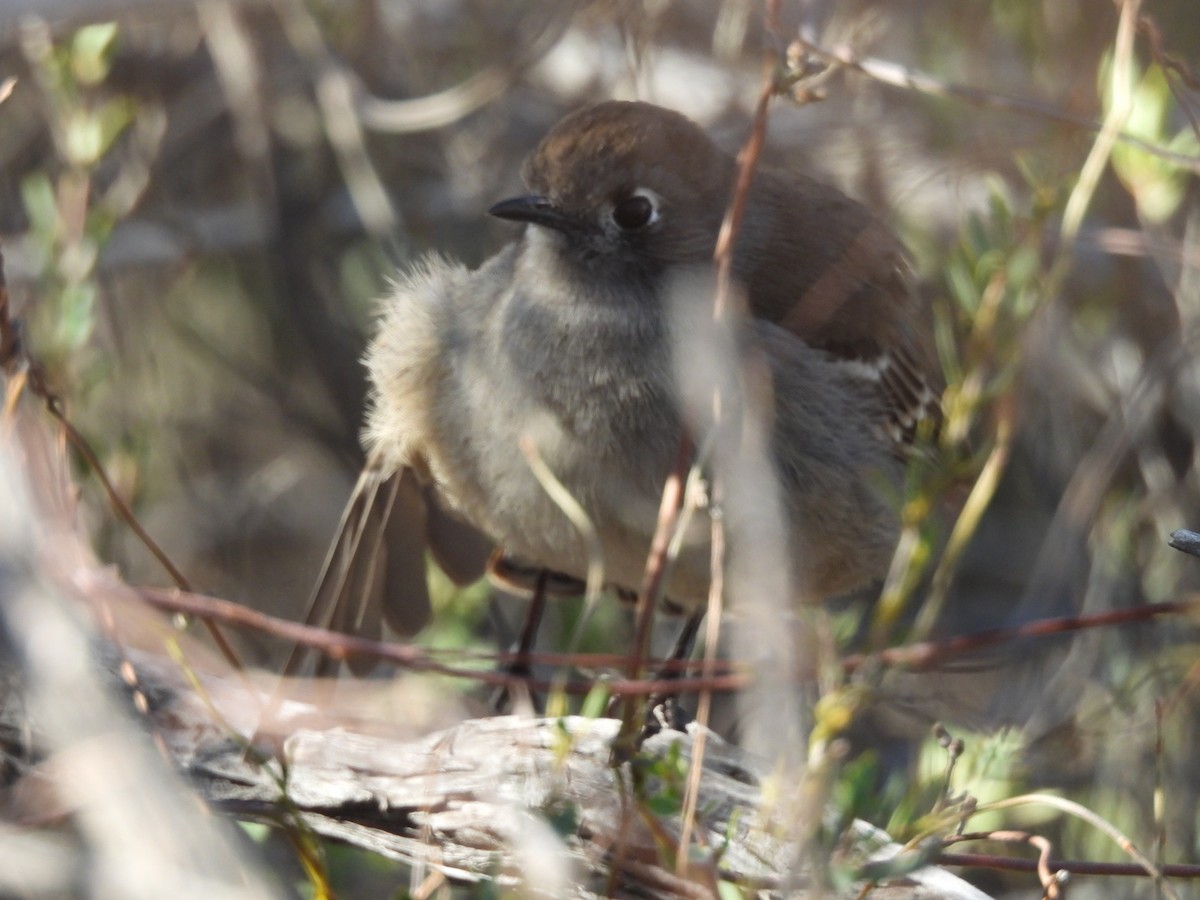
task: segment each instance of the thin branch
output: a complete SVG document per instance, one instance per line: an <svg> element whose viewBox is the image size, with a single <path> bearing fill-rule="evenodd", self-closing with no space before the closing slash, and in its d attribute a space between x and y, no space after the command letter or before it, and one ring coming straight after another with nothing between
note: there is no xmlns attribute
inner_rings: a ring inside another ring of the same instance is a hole
<svg viewBox="0 0 1200 900"><path fill-rule="evenodd" d="M629 681L637 681L645 670L649 649L655 607L662 596L669 560L669 549L683 506L687 478L693 452L693 443L685 428L681 433L675 461L663 489L655 532L651 543L635 609L635 631L633 644L626 662L626 674ZM617 743L621 753L632 750L642 730L642 723L638 721L636 700L630 695L622 715L623 727Z"/></svg>
<svg viewBox="0 0 1200 900"><path fill-rule="evenodd" d="M187 579L157 542L147 532L109 478L99 458L88 442L67 417L62 399L49 386L44 367L29 355L21 339L18 320L12 319L4 267L4 255L0 252L0 370L7 382L4 414L9 415L24 388L28 388L43 404L48 413L58 422L68 440L85 461L100 484L113 510L157 560L181 590L191 590ZM235 651L215 624L205 620L205 626L222 654L236 670L243 666Z"/></svg>
<svg viewBox="0 0 1200 900"><path fill-rule="evenodd" d="M571 695L585 695L595 688L594 678L564 683L560 679L534 680L501 672L457 667L440 662L434 654L419 646L366 639L271 616L233 602L185 592L142 587L135 589L140 597L151 606L165 611L188 614L277 637L312 648L336 660L343 660L350 656L372 657L411 671L423 672L476 681L493 686L513 687L523 684L536 691L560 690ZM716 691L729 691L744 689L752 681L748 672L716 676L709 680L694 678L646 680L632 679L606 682L605 687L611 694L624 697L642 697L670 691L694 692L704 688ZM549 660L569 664L571 656L530 653L525 656L531 663ZM496 654L499 659L520 654Z"/></svg>
<svg viewBox="0 0 1200 900"><path fill-rule="evenodd" d="M956 657L960 657L978 650L1024 639L1056 636L1095 628L1148 622L1161 616L1195 614L1200 608L1200 595L1191 595L1185 600L1151 604L1084 616L1040 619L1015 628L995 629L933 642L923 642L884 650L874 654L856 654L844 658L841 665L849 673L869 663L906 668L913 671L932 669Z"/></svg>
<svg viewBox="0 0 1200 900"><path fill-rule="evenodd" d="M1104 124L1090 117L1073 114L1046 102L992 91L977 87L950 82L929 73L914 69L892 61L860 56L848 45L830 49L805 41L800 41L806 51L822 59L828 64L850 69L888 86L911 90L935 97L960 100L979 106L1005 110L1054 121L1096 133L1104 129ZM1200 174L1200 158L1177 152L1124 131L1117 131L1114 136L1116 140L1174 164L1187 171Z"/></svg>
<svg viewBox="0 0 1200 900"><path fill-rule="evenodd" d="M298 0L274 0L275 10L293 47L311 69L315 95L327 138L334 152L356 212L371 235L385 237L397 232L401 217L367 151L363 124L355 109L356 79L335 58L327 46L319 24L306 6Z"/></svg>
<svg viewBox="0 0 1200 900"><path fill-rule="evenodd" d="M1069 258L1073 251L1076 238L1118 137L1123 131L1133 110L1134 99L1132 90L1134 69L1133 46L1141 0L1122 0L1109 79L1111 87L1111 104L1064 209L1060 229L1060 239L1065 252L1059 255L1060 264ZM1057 280L1052 275L1051 284Z"/></svg>
<svg viewBox="0 0 1200 900"><path fill-rule="evenodd" d="M451 87L427 96L397 100L381 98L370 93L356 76L350 74L355 92L355 106L363 127L373 131L400 134L416 133L446 127L495 102L511 88L557 44L572 20L577 3L554 3L555 12L538 32L526 49L504 64L490 66Z"/></svg>
<svg viewBox="0 0 1200 900"><path fill-rule="evenodd" d="M1052 844L1045 837L1022 831L998 830L997 831L950 835L944 839L946 846L961 842L986 840L1007 843L1025 843L1036 848L1039 852L1038 860L1032 861L1033 869L1037 873L1044 892L1043 896L1049 900L1056 900L1061 896L1060 883L1050 859Z"/></svg>
<svg viewBox="0 0 1200 900"><path fill-rule="evenodd" d="M1108 837L1118 847L1145 870L1152 877L1161 880L1163 873L1130 839L1113 824L1081 804L1064 798L1048 794L1031 793L980 805L975 812L980 813L1033 805L1045 805L1082 820ZM1179 900L1178 893L1168 884L1164 883L1160 886L1167 897Z"/></svg>
<svg viewBox="0 0 1200 900"><path fill-rule="evenodd" d="M370 656L405 668L507 686L523 679L481 670L450 665L440 661L449 652L462 660L481 659L501 663L517 659L518 653L495 653L482 656L460 651L440 651L404 644L370 640L267 615L231 601L177 591L143 587L135 589L145 602L167 612L186 614L296 642L340 660L352 655ZM982 649L1024 639L1054 636L1095 628L1147 622L1162 616L1195 614L1200 608L1200 595L1190 595L1187 600L1147 605L1088 616L1037 620L1015 629L998 629L936 641L889 649L873 654L848 655L840 665L849 674L869 664L923 671ZM714 676L644 681L639 679L605 682L605 687L616 696L640 696L657 692L685 693L707 689L715 691L740 690L752 684L753 675L732 661L717 661ZM591 667L614 667L629 660L627 655L530 652L526 658L531 665ZM569 694L585 694L595 686L594 678L562 686L559 681L529 682L532 688L545 691L561 687ZM705 663L681 660L665 666L667 671L691 672Z"/></svg>
<svg viewBox="0 0 1200 900"><path fill-rule="evenodd" d="M765 63L765 70L750 132L738 156L738 170L733 192L720 229L714 252L717 280L713 304L713 320L719 322L728 315L729 296L733 286L734 249L744 216L749 194L765 142L769 102L777 91L778 53L768 53ZM713 516L711 522L711 579L708 598L706 639L701 682L714 676L725 583L726 534L723 517ZM699 800L700 784L712 698L712 691L701 689L696 716L702 728L697 736L694 761L689 771L681 817L682 825L676 851L676 873L682 875L689 864L689 848ZM768 0L764 14L764 24L768 35L778 34L779 0ZM723 406L719 386L713 396L714 428L719 427ZM712 488L712 501L719 509L724 485L714 477Z"/></svg>
<svg viewBox="0 0 1200 900"><path fill-rule="evenodd" d="M981 868L1025 872L1036 871L1040 861L985 854L959 853L942 853L934 860L938 865L967 868ZM1143 866L1128 863L1095 862L1086 860L1048 859L1047 864L1051 869L1078 875L1141 877L1150 877ZM1173 878L1200 879L1200 865L1167 863L1160 867L1162 876Z"/></svg>

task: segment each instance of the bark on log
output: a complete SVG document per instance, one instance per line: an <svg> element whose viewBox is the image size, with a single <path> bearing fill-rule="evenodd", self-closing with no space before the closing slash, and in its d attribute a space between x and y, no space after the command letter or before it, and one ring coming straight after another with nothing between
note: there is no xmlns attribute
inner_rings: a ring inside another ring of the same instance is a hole
<svg viewBox="0 0 1200 900"><path fill-rule="evenodd" d="M650 738L632 763L613 768L611 746L621 724L612 719L496 717L470 720L426 736L406 740L384 733L369 734L341 726L294 729L278 745L286 765L250 761L242 744L212 730L210 714L192 698L180 695L154 715L158 722L175 723L169 736L175 759L211 803L239 815L276 820L282 807L281 783L290 802L313 831L463 882L489 878L550 897L645 897L710 896L718 879L760 886L774 897L842 896L814 889L802 867L807 852L794 834L806 828L770 812L762 794L772 775L771 766L708 733L690 868L680 876L667 863L678 843L682 820L673 808L694 755L698 731L664 732ZM983 898L982 894L943 870L924 866L871 896L917 898ZM893 859L902 850L881 831L859 821L841 862ZM243 707L242 688L227 684L224 698L209 690L218 707ZM321 712L295 707L292 714L316 717ZM844 893L857 897L861 883Z"/></svg>

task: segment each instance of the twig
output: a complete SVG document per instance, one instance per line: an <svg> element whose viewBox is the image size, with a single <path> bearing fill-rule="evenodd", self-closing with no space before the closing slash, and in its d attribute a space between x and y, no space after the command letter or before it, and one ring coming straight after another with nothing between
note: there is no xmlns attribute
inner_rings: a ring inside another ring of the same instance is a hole
<svg viewBox="0 0 1200 900"><path fill-rule="evenodd" d="M21 346L15 320L11 316L9 306L9 297L5 272L3 251L0 247L0 366L6 377L13 378L14 372L13 367L16 363L19 352Z"/></svg>
<svg viewBox="0 0 1200 900"><path fill-rule="evenodd" d="M183 613L297 642L340 660L352 654L371 656L406 668L506 685L505 675L448 665L438 660L446 653L405 644L374 641L274 617L233 602L190 593L143 587L136 589L143 600L155 607L172 613ZM1094 628L1149 621L1164 615L1190 614L1200 610L1200 594L1186 600L1155 604L1087 616L1037 620L1015 629L998 629L931 642L848 656L840 663L848 674L868 664L922 671L978 650L1027 638L1041 638ZM656 691L742 690L752 683L752 675L731 662L716 661L714 671L729 665L729 669L709 678L698 677L645 681L634 679L606 683L606 689L618 696L641 696ZM531 665L595 667L606 667L629 661L627 655L530 652L526 657ZM516 660L518 653L496 653L477 658L474 654L455 652L462 659L484 658L495 663ZM565 689L568 694L586 694L594 685L594 681L568 684ZM668 671L690 672L698 663L681 660L666 667ZM553 686L539 682L532 685L541 691Z"/></svg>
<svg viewBox="0 0 1200 900"><path fill-rule="evenodd" d="M1200 595L1191 595L1185 600L1159 603L1089 615L1040 619L1012 629L993 629L934 642L924 642L883 650L873 654L859 654L848 656L842 660L842 667L851 673L868 663L902 667L915 671L931 669L949 660L981 649L1028 638L1039 638L1060 635L1094 628L1145 622L1164 615L1190 614L1200 610Z"/></svg>
<svg viewBox="0 0 1200 900"><path fill-rule="evenodd" d="M187 579L145 529L116 489L95 452L87 441L68 419L61 398L50 388L43 366L28 354L21 340L17 319L12 319L2 251L0 253L0 370L9 384L6 399L6 414L15 402L21 390L26 387L43 402L46 410L59 424L70 443L85 461L100 484L114 512L134 533L182 590L190 590ZM221 653L236 670L241 668L241 661L217 626L206 620L205 626Z"/></svg>
<svg viewBox="0 0 1200 900"><path fill-rule="evenodd" d="M588 513L544 461L533 439L527 435L519 440L519 447L532 473L540 486L570 522L585 544L588 560L585 584L585 604L589 609L595 605L603 589L605 564L602 543L597 530Z"/></svg>
<svg viewBox="0 0 1200 900"><path fill-rule="evenodd" d="M713 304L713 320L719 323L728 315L729 296L732 289L734 249L744 216L749 194L765 142L769 102L777 90L777 54L769 53L750 132L738 156L738 170L733 192L720 229L714 252L717 281ZM676 873L683 876L689 864L689 847L696 815L712 698L711 690L701 689L695 717L702 727L698 733L684 798L676 857ZM724 520L719 516L713 516L711 522L711 565L705 648L701 678L702 682L714 674L723 602L726 547ZM779 0L769 0L764 11L764 22L767 33L773 35L778 32ZM718 427L723 410L719 386L713 396L714 429ZM712 503L720 509L723 485L720 479L713 477Z"/></svg>
<svg viewBox="0 0 1200 900"><path fill-rule="evenodd" d="M1152 877L1161 880L1162 872L1129 838L1110 822L1081 804L1061 797L1045 794L1031 793L980 805L977 812L987 812L1037 804L1045 805L1080 819L1107 836L1125 853L1138 864ZM1178 895L1169 884L1163 883L1162 888L1166 896L1179 900Z"/></svg>
<svg viewBox="0 0 1200 900"><path fill-rule="evenodd" d="M1081 225L1112 152L1113 147L1128 121L1133 109L1132 83L1133 65L1133 45L1141 0L1122 0L1120 16L1114 45L1110 79L1112 95L1111 104L1064 209L1060 229L1060 239L1064 250L1059 257L1059 266L1070 258Z"/></svg>
<svg viewBox="0 0 1200 900"><path fill-rule="evenodd" d="M984 515L990 506L1009 462L1015 431L1016 408L1012 402L1002 402L997 405L994 443L983 466L975 480L954 524L941 559L934 572L926 601L922 604L911 633L921 639L931 633L945 605L952 582L962 557L977 531Z"/></svg>
<svg viewBox="0 0 1200 900"><path fill-rule="evenodd" d="M1039 852L1038 858L1033 864L1043 888L1043 896L1049 900L1056 900L1061 896L1060 883L1055 870L1050 861L1052 846L1049 840L1044 837L1027 832L1011 830L999 830L991 832L981 832L949 836L944 839L946 845L967 841L987 840L1008 843L1026 843L1036 848Z"/></svg>
<svg viewBox="0 0 1200 900"><path fill-rule="evenodd" d="M663 489L655 531L649 551L645 570L635 609L635 632L633 644L626 665L627 679L637 681L645 670L649 649L655 607L661 596L664 585L672 536L683 507L687 474L691 465L693 443L685 428L681 435L675 461ZM622 715L623 727L614 749L618 759L631 751L642 729L635 700L629 697Z"/></svg>
<svg viewBox="0 0 1200 900"><path fill-rule="evenodd" d="M370 93L355 75L347 73L353 80L356 110L364 128L391 134L409 134L442 128L459 121L500 98L559 41L572 19L577 3L558 3L553 5L555 13L540 30L529 45L503 66L492 65L445 90L422 97L394 100L381 98Z"/></svg>
<svg viewBox="0 0 1200 900"><path fill-rule="evenodd" d="M320 27L307 7L297 0L274 0L274 5L288 39L298 54L311 69L315 95L325 132L333 149L356 212L371 235L385 237L395 233L401 221L401 217L368 153L361 120L355 110L355 79L337 62L327 46Z"/></svg>
<svg viewBox="0 0 1200 900"><path fill-rule="evenodd" d="M859 56L849 47L825 48L807 41L800 41L805 50L833 65L837 65L860 73L885 85L919 92L934 97L958 99L980 106L1011 111L1054 121L1093 132L1100 132L1106 126L1092 118L1073 114L1045 102L947 81L931 74L888 60ZM1177 152L1119 129L1114 136L1116 140L1176 165L1187 171L1200 174L1200 158Z"/></svg>
<svg viewBox="0 0 1200 900"><path fill-rule="evenodd" d="M982 868L1026 872L1036 871L1041 861L985 854L957 853L942 853L935 860L937 865L967 868ZM1144 867L1129 863L1098 862L1084 860L1050 859L1045 862L1050 869L1078 875L1149 877ZM1161 873L1164 877L1194 879L1200 879L1200 865L1167 863L1161 866Z"/></svg>
<svg viewBox="0 0 1200 900"><path fill-rule="evenodd" d="M271 616L230 601L177 591L143 587L135 589L139 596L151 606L167 611L193 615L232 626L261 632L312 648L338 661L353 655L376 658L409 670L473 680L493 686L512 686L524 684L537 691L561 690L572 695L585 695L595 688L595 680L563 683L559 680L532 680L499 672L457 667L437 661L436 654L414 645L371 640ZM716 691L743 690L751 681L750 674L738 672L715 676L708 680L696 678L641 680L633 679L608 682L604 685L611 694L626 697L644 697L671 690L690 692L706 688ZM565 664L574 660L571 655L530 653L525 657L530 663ZM521 654L497 654L496 659L519 658ZM628 657L610 657L622 661Z"/></svg>

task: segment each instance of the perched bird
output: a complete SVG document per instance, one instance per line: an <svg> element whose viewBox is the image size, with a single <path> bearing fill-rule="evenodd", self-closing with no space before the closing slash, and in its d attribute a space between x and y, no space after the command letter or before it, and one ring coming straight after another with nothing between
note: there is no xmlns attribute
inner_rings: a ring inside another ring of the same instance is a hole
<svg viewBox="0 0 1200 900"><path fill-rule="evenodd" d="M586 511L600 538L607 581L630 588L640 584L665 478L672 468L684 426L674 361L689 348L676 346L670 297L684 272L711 269L718 232L733 190L737 163L690 120L675 112L642 102L603 102L570 115L557 124L530 155L522 174L531 193L495 204L490 214L527 225L524 234L474 271L431 255L400 277L384 302L377 332L366 357L372 388L364 439L369 458L326 566L311 619L348 631L377 634L381 618L402 635L418 631L430 615L422 560L426 546L456 581L477 578L493 542L510 558L582 579L589 561L584 540L535 478L519 441L529 438L548 467ZM749 313L737 327L740 342L765 363L769 383L768 442L794 563L797 601L843 594L883 575L892 552L897 528L893 494L903 453L923 420L938 416L940 379L926 325L900 241L860 203L809 177L764 167L755 175L735 249L733 271ZM684 609L703 604L710 580L707 527L690 534L665 590ZM712 292L699 291L684 301L710 311Z"/></svg>

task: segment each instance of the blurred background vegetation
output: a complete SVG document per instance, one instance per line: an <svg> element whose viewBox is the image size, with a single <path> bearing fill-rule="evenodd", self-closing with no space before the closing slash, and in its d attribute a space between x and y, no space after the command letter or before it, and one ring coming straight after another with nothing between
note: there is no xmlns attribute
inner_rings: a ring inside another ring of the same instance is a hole
<svg viewBox="0 0 1200 900"><path fill-rule="evenodd" d="M1119 3L1040 0L782 3L779 34L764 34L761 4L747 0L570 3L551 0L208 0L144 3L116 0L9 0L0 11L0 151L0 236L15 313L24 320L27 340L124 497L198 591L298 617L362 459L357 440L364 390L361 359L375 301L397 267L432 249L476 265L514 235L483 211L519 189L519 162L558 117L589 100L634 96L683 110L733 150L743 141L769 49L803 33L816 47L863 65L833 67L772 106L768 158L812 172L868 204L905 236L934 307L948 384L941 470L918 479L905 512L912 541L882 601L839 611L848 651L1193 597L1200 564L1165 545L1173 528L1200 527L1196 457L1200 380L1195 344L1200 303L1200 141L1200 20L1193 0L1146 1L1121 53ZM856 758L840 781L843 802L902 836L932 804L945 756L925 734L936 717L968 739L953 787L987 799L1043 788L1080 800L1169 861L1198 861L1200 784L1195 623L1178 616L1051 641L1020 640L950 671L863 677L830 695L854 698ZM170 583L159 566L118 520L81 466L89 523L101 552L133 583ZM1122 859L1094 829L1039 806L996 819L1050 836L1060 857ZM459 645L496 639L482 590L445 596L432 642ZM1154 896L1151 884L1080 879L1073 897ZM593 630L595 647L620 651L625 613L611 605ZM1038 896L1032 878L982 874L981 883L999 895ZM250 660L270 665L279 650L251 637L242 648Z"/></svg>

